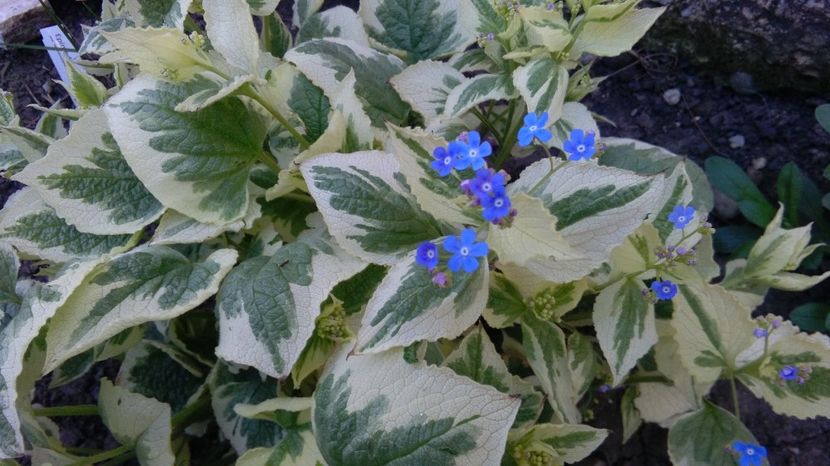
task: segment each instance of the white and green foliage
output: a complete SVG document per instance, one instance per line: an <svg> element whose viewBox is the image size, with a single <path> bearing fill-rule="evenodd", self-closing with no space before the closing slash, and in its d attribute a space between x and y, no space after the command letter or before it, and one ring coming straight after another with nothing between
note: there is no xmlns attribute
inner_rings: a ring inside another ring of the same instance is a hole
<svg viewBox="0 0 830 466"><path fill-rule="evenodd" d="M804 290L830 275L804 276L797 267L820 246L810 244L810 227L784 229L782 208L745 260L731 261L721 281L707 218L714 197L701 168L689 160L643 142L602 136L593 112L580 101L602 81L590 76L592 58L626 53L662 13L663 8L641 8L638 0L499 1L483 0L361 0L358 12L342 6L322 11L323 0L296 0L291 20L283 20L278 0L105 0L100 23L85 29L84 60L70 64L66 88L78 108L47 107L34 130L22 126L10 94L0 92L0 170L25 186L10 197L0 212L0 459L30 455L34 464L84 464L98 461L61 445L51 415L98 413L121 446L103 454L107 460L135 456L141 464L194 464L205 459L194 445L210 444L212 459L244 465L560 465L583 460L605 440L608 432L591 426L599 392L620 387L623 435L628 440L644 421L670 428L668 451L676 465L733 464L741 458L735 442L758 443L738 419L706 400L719 379L742 384L780 413L801 418L830 415L830 339L806 334L776 316L750 319L768 289ZM36 380L50 373L52 388L82 377L95 362L113 358L122 361L117 379L102 381L97 406L32 407ZM454 160L476 135L492 149L484 161L493 172L469 170ZM502 179L509 207L490 222L494 198L473 186L473 178ZM590 156L580 161L573 151L578 136ZM689 205L695 214L679 222L672 213ZM450 263L475 249L475 258L454 269ZM537 157L508 165L510 157Z"/></svg>

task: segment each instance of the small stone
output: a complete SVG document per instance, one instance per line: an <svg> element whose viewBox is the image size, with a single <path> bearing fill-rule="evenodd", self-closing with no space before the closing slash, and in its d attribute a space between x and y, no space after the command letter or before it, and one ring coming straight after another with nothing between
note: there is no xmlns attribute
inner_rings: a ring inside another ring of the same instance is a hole
<svg viewBox="0 0 830 466"><path fill-rule="evenodd" d="M753 76L745 72L739 71L732 74L729 79L730 86L738 93L743 94L753 94L757 93L757 89L755 85Z"/></svg>
<svg viewBox="0 0 830 466"><path fill-rule="evenodd" d="M681 94L680 90L676 88L673 88L668 90L663 93L663 98L669 105L673 106L679 103L681 98Z"/></svg>
<svg viewBox="0 0 830 466"><path fill-rule="evenodd" d="M729 139L729 144L732 149L737 149L742 147L745 146L746 142L745 137L740 134L736 134L738 135L731 136Z"/></svg>
<svg viewBox="0 0 830 466"><path fill-rule="evenodd" d="M719 217L725 220L729 220L735 218L738 213L738 206L736 202L718 190L714 190L714 209Z"/></svg>

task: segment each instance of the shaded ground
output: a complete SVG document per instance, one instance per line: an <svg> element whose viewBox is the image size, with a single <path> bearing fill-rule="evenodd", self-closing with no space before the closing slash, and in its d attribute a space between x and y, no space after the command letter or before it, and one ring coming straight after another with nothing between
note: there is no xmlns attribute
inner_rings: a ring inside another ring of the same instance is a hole
<svg viewBox="0 0 830 466"><path fill-rule="evenodd" d="M586 102L589 108L613 121L617 125L602 124L603 135L637 138L689 157L700 163L710 155L720 154L733 160L743 167L764 166L755 171L756 180L765 193L772 194L778 170L787 162L794 161L826 192L830 187L820 174L830 160L830 136L823 132L813 117L813 108L829 99L791 92L743 94L730 85L728 76L707 75L677 56L639 51L638 56L630 55L601 62L595 67L595 74L612 74ZM763 402L743 390L741 397L743 420L770 453L771 465L826 465L830 420L802 421L777 415ZM25 106L35 102L45 106L66 95L51 79L58 79L45 52L18 49L0 52L0 88L13 91L24 125L33 127L38 114ZM581 464L629 465L634 466L664 465L669 463L665 450L666 430L654 425L646 425L625 445L620 446L619 391L602 396L593 424L612 429L612 436L601 449ZM87 377L54 391L47 391L45 381L38 384L37 401L47 405L95 403L99 377L115 377L117 363L98 364ZM67 445L110 449L113 441L103 425L93 418L57 418ZM824 284L806 293L771 293L763 310L785 315L798 303L813 300L830 302L830 284ZM93 20L87 11L70 0L54 0L54 5L59 15L72 26L75 37L80 38L80 22L90 24ZM718 386L711 397L720 405L729 409L731 403L725 386ZM662 94L676 88L682 96L675 106L668 103ZM0 202L16 187L10 182L0 181ZM731 148L729 139L741 135L746 143L741 147ZM290 1L282 1L280 12L290 12ZM357 1L327 2L354 6ZM734 220L714 218L716 224Z"/></svg>

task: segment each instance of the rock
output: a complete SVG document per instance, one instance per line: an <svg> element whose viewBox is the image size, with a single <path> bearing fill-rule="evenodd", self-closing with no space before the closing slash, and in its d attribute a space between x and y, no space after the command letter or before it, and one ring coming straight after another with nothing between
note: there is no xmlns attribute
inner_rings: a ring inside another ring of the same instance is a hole
<svg viewBox="0 0 830 466"><path fill-rule="evenodd" d="M741 71L749 75L751 85L740 87L752 89L792 88L826 94L830 91L830 41L830 0L673 0L647 36L647 42L652 50L661 51L672 48L698 62L705 68L727 75Z"/></svg>
<svg viewBox="0 0 830 466"><path fill-rule="evenodd" d="M9 0L0 2L0 49L6 43L23 43L39 36L39 29L50 24L49 18L39 0Z"/></svg>
<svg viewBox="0 0 830 466"><path fill-rule="evenodd" d="M663 98L669 105L673 106L679 103L681 98L681 94L680 90L676 88L673 88L668 90L663 93Z"/></svg>
<svg viewBox="0 0 830 466"><path fill-rule="evenodd" d="M746 143L745 137L740 134L736 134L738 135L731 136L729 139L729 144L732 149L737 149L743 147Z"/></svg>
<svg viewBox="0 0 830 466"><path fill-rule="evenodd" d="M738 213L738 204L730 198L717 189L713 189L714 195L714 209L716 214L725 221L736 218Z"/></svg>

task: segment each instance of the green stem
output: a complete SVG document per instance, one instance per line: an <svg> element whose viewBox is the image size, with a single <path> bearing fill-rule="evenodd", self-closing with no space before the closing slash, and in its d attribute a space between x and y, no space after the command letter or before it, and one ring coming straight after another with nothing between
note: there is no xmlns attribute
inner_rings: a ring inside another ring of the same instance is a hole
<svg viewBox="0 0 830 466"><path fill-rule="evenodd" d="M532 194L557 171L566 164L561 163L557 166L554 165L554 158L545 146L545 150L548 154L548 158L550 162L550 168L547 174L538 181L531 189L527 191L529 195Z"/></svg>
<svg viewBox="0 0 830 466"><path fill-rule="evenodd" d="M473 107L471 111L494 136L498 141L502 140L501 136L485 115L482 114L477 108Z"/></svg>
<svg viewBox="0 0 830 466"><path fill-rule="evenodd" d="M258 159L276 173L280 173L280 168L278 163L270 154L263 151L259 155Z"/></svg>
<svg viewBox="0 0 830 466"><path fill-rule="evenodd" d="M633 375L628 377L626 381L627 384L657 383L659 383L670 386L674 385L673 381L662 375Z"/></svg>
<svg viewBox="0 0 830 466"><path fill-rule="evenodd" d="M507 131L500 143L499 151L494 160L494 165L497 171L501 168L509 156L512 148L515 143L519 127L514 124L513 121L516 105L516 101L514 100L510 102L507 123ZM518 123L522 123L520 119Z"/></svg>
<svg viewBox="0 0 830 466"><path fill-rule="evenodd" d="M202 409L210 404L210 397L204 396L191 405L187 406L177 413L171 420L173 433L172 438L180 434L193 422L202 414Z"/></svg>
<svg viewBox="0 0 830 466"><path fill-rule="evenodd" d="M136 457L136 453L134 451L130 451L111 459L100 466L116 466L124 463Z"/></svg>
<svg viewBox="0 0 830 466"><path fill-rule="evenodd" d="M72 51L76 51L79 47L79 45L74 39L71 34L66 25L58 16L52 7L49 1L39 0L39 2L46 12L50 18L59 28L67 38L70 42L74 48Z"/></svg>
<svg viewBox="0 0 830 466"><path fill-rule="evenodd" d="M33 409L34 415L40 417L76 416L95 416L99 415L98 405L72 405L68 406L46 407Z"/></svg>
<svg viewBox="0 0 830 466"><path fill-rule="evenodd" d="M75 50L66 48L56 47L51 47L18 43L5 43L2 48L13 49L27 49L43 51L48 51L71 52L75 52Z"/></svg>
<svg viewBox="0 0 830 466"><path fill-rule="evenodd" d="M737 388L735 380L734 374L730 374L729 378L731 390L733 406L733 409L736 417L740 420L740 409Z"/></svg>
<svg viewBox="0 0 830 466"><path fill-rule="evenodd" d="M70 464L69 466L86 466L91 465L112 459L120 456L132 451L133 450L129 447L123 445L111 450L110 450L91 456L86 457L76 462Z"/></svg>
<svg viewBox="0 0 830 466"><path fill-rule="evenodd" d="M310 144L303 135L298 132L279 111L278 109L260 95L250 86L246 86L246 88L240 93L252 99L258 103L270 113L281 125L285 127L298 143L303 150L308 149Z"/></svg>

